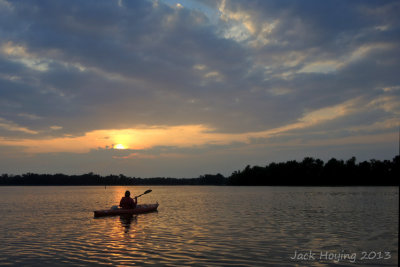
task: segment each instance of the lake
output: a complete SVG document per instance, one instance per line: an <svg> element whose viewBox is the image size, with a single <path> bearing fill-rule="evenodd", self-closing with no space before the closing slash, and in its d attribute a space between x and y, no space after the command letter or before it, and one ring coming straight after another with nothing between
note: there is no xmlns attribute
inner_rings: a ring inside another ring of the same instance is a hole
<svg viewBox="0 0 400 267"><path fill-rule="evenodd" d="M398 255L399 187L255 187L203 186L118 186L108 187L94 186L34 187L22 186L18 187L6 186L0 188L0 265L29 266L98 266L102 265L175 266L397 266ZM158 212L126 217L121 216L93 218L93 210L107 208L117 204L127 188L135 196L150 188L154 191L139 198L139 203L159 203Z"/></svg>

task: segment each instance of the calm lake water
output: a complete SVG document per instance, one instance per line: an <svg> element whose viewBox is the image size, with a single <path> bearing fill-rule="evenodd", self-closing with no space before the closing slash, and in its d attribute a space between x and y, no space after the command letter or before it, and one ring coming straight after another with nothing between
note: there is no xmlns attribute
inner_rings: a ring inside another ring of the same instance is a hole
<svg viewBox="0 0 400 267"><path fill-rule="evenodd" d="M73 187L0 187L0 265L31 266L92 266L101 265L126 266L132 265L145 266L149 265L168 266L245 266L397 266L398 252L399 187L341 187L337 188L323 187L203 187L199 186L107 187ZM117 217L93 218L93 210L107 208L117 204L127 188L135 196L150 188L154 191L138 199L143 203L160 202L158 212L138 215L129 218Z"/></svg>

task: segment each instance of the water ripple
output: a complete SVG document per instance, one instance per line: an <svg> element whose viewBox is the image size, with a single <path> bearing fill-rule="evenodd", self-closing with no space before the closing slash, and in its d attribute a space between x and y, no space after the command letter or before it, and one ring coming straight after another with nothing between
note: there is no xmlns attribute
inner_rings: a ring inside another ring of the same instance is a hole
<svg viewBox="0 0 400 267"><path fill-rule="evenodd" d="M107 191L100 187L38 187L0 188L1 198L0 211L2 215L0 222L0 265L59 266L115 265L128 266L134 265L147 266L309 266L355 266L349 261L318 260L309 262L289 259L295 251L325 251L335 253L343 251L352 252L379 250L389 251L393 257L389 260L358 261L356 266L397 266L398 242L398 188L343 188L199 187L160 187L153 187L153 193L145 196L140 200L148 203L160 201L159 212L127 217L118 217L93 218L92 210L114 205L127 187L107 187ZM131 187L131 192L140 192L148 189L143 187ZM49 203L60 203L56 207ZM20 192L16 198L15 190Z"/></svg>

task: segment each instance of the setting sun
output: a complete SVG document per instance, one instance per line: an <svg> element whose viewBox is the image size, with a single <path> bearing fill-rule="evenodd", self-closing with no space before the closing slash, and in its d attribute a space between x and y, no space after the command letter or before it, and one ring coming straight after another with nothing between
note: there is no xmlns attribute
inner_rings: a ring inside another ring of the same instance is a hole
<svg viewBox="0 0 400 267"><path fill-rule="evenodd" d="M128 147L125 147L125 146L121 144L118 144L114 146L114 149L125 149Z"/></svg>

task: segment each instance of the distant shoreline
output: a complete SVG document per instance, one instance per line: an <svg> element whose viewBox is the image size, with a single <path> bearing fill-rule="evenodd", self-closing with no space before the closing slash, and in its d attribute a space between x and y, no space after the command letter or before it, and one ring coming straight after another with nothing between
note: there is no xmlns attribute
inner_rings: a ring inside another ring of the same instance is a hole
<svg viewBox="0 0 400 267"><path fill-rule="evenodd" d="M284 185L186 185L182 185L154 184L148 185L150 184L122 185L107 185L106 187L123 186L158 186L177 187L181 186L194 187L205 187L209 186L222 187L302 187L309 188L316 187L325 188L323 187L329 188L352 187L399 187L399 183L395 183L391 184L359 184L337 185L321 185L317 184L313 185L292 185L288 184ZM0 184L0 187L69 187L100 187L105 187L104 185L92 185L88 184L86 185L82 184L76 185L51 184L42 184L44 185L34 184ZM184 179L186 178L181 178Z"/></svg>
<svg viewBox="0 0 400 267"><path fill-rule="evenodd" d="M392 161L388 160L381 161L377 160L373 160L356 163L356 158L353 157L346 161L340 160L333 158L325 163L321 160L308 157L304 158L302 162L293 161L289 161L282 163L271 163L264 167L248 165L244 170L235 171L228 178L220 174L206 174L196 178L178 178L162 177L146 178L128 177L122 174L102 176L91 172L86 174L79 175L51 174L42 174L28 173L20 175L4 174L0 175L0 186L107 186L158 185L169 185L173 186L182 185L191 185L195 186L204 185L216 185L223 186L227 185L236 186L399 186L398 177L400 177L400 156L396 156Z"/></svg>

